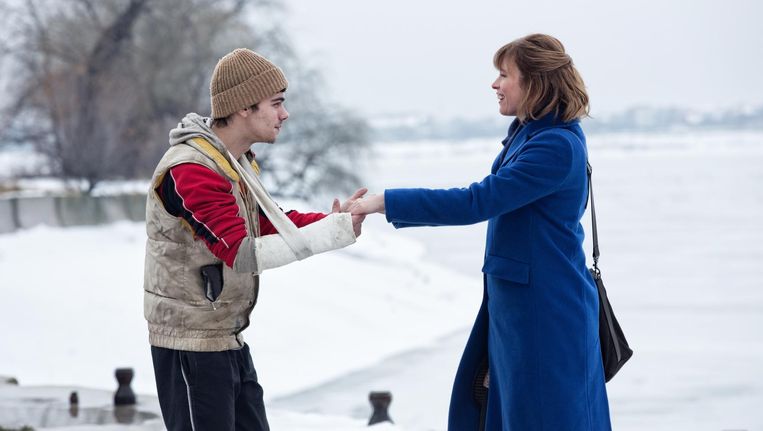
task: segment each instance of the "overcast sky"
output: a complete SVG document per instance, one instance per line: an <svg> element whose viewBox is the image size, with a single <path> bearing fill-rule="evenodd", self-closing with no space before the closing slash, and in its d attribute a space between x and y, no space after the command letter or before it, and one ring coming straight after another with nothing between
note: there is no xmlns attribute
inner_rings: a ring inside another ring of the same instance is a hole
<svg viewBox="0 0 763 431"><path fill-rule="evenodd" d="M300 54L323 71L334 100L368 115L398 112L433 114L442 117L481 117L497 113L497 100L490 86L496 73L492 65L492 54L504 43L533 32L548 33L561 39L588 86L594 116L620 110L633 105L676 106L696 107L708 110L763 103L763 0L698 0L581 1L415 0L286 0L289 7L286 25Z"/></svg>

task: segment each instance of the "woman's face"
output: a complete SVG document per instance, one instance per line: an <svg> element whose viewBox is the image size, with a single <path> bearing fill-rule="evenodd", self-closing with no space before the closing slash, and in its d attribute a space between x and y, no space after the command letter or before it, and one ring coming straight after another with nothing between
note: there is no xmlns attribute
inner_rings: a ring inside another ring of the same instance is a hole
<svg viewBox="0 0 763 431"><path fill-rule="evenodd" d="M510 60L505 60L499 71L499 75L492 85L492 87L496 92L498 99L499 107L499 111L502 115L509 116L516 116L519 104L522 99L524 92L520 85L521 79L521 75L514 62Z"/></svg>

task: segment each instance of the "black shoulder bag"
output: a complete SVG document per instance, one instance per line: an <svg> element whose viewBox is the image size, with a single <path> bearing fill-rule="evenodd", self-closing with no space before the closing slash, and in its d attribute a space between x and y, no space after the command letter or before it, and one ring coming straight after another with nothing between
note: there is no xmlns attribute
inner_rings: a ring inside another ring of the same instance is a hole
<svg viewBox="0 0 763 431"><path fill-rule="evenodd" d="M596 218L591 178L592 174L592 166L587 162L588 181L592 220L593 266L589 270L597 286L599 299L599 335L603 366L606 382L610 381L620 369L631 357L633 353L615 316L607 295L601 276L601 272L598 267L599 251Z"/></svg>

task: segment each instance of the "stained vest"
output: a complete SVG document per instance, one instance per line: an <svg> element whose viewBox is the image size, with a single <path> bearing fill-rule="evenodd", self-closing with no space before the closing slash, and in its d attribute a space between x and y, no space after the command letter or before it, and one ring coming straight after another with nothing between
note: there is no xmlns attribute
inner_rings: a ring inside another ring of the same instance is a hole
<svg viewBox="0 0 763 431"><path fill-rule="evenodd" d="M183 143L172 146L161 159L154 172L147 198L146 215L147 240L144 279L144 314L148 324L150 345L185 351L222 351L243 347L242 331L249 325L250 315L256 303L260 279L256 274L236 272L211 253L204 241L196 238L190 225L183 219L168 213L156 191L162 180L173 166L186 163L200 164L226 178L231 184L240 216L245 220L247 235L254 237L259 235L257 206L226 159L212 144L201 138L193 138ZM222 265L223 290L214 302L207 299L200 268L213 264Z"/></svg>

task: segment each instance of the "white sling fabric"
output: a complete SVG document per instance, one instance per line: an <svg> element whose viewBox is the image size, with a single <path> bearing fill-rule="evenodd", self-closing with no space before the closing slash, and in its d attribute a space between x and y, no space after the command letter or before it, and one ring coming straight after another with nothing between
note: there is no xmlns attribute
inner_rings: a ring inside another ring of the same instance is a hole
<svg viewBox="0 0 763 431"><path fill-rule="evenodd" d="M228 156L232 162L233 167L244 181L251 193L279 234L294 253L298 261L314 255L307 242L293 223L280 209L275 203L254 172L249 161L244 154L240 160L236 160L229 151Z"/></svg>
<svg viewBox="0 0 763 431"><path fill-rule="evenodd" d="M244 156L239 160L234 159L232 155L228 153L232 165L246 185L250 192L278 232L278 235L270 235L254 238L245 238L240 247L251 249L252 255L248 250L242 253L240 249L234 268L260 274L264 270L274 268L324 252L342 248L355 242L356 238L352 226L352 219L350 213L333 213L322 219L302 228L297 228L275 203ZM244 258L240 262L239 257Z"/></svg>

